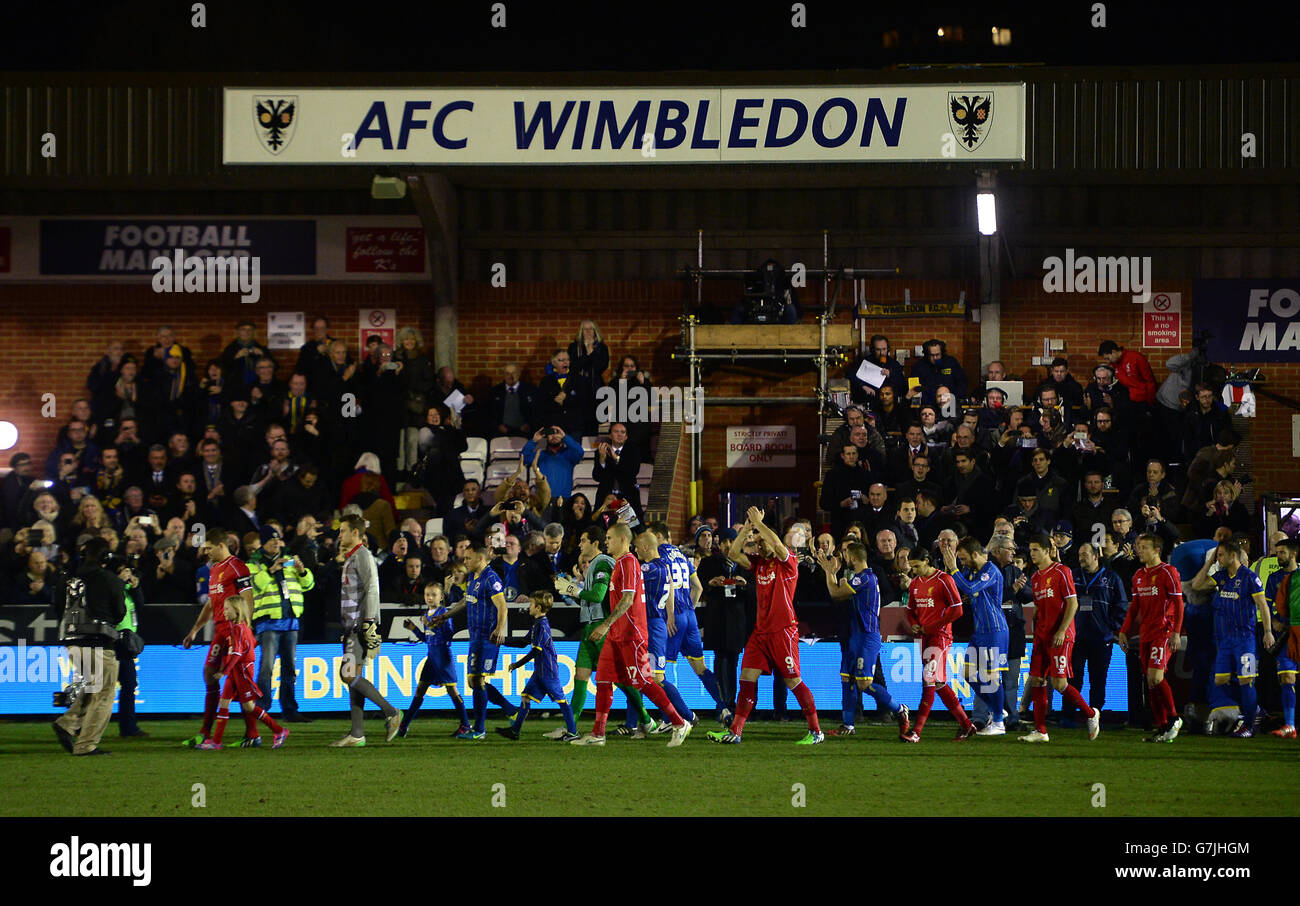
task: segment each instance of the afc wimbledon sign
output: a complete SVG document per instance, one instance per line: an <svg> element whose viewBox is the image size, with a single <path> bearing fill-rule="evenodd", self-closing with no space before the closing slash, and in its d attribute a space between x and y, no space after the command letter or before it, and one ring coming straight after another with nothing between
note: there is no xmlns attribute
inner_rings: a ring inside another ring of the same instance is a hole
<svg viewBox="0 0 1300 906"><path fill-rule="evenodd" d="M910 86L573 88L569 89L482 88L378 89L229 88L224 91L223 163L228 164L565 164L966 161L1023 161L1025 156L1025 83Z"/></svg>

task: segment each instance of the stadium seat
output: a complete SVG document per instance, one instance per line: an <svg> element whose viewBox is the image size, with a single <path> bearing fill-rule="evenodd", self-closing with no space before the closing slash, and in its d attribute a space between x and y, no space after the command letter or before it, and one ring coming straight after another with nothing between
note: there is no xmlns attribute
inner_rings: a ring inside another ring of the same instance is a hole
<svg viewBox="0 0 1300 906"><path fill-rule="evenodd" d="M400 511L416 510L423 506L423 493L419 491L409 491L394 495L394 500L395 508Z"/></svg>
<svg viewBox="0 0 1300 906"><path fill-rule="evenodd" d="M484 479L484 470L483 465L475 461L468 461L462 460L462 471L466 481L473 479L482 483Z"/></svg>
<svg viewBox="0 0 1300 906"><path fill-rule="evenodd" d="M639 484L644 485L648 484L652 479L654 467L652 462L641 463L638 471L637 478Z"/></svg>
<svg viewBox="0 0 1300 906"><path fill-rule="evenodd" d="M488 454L488 443L485 438L477 437L466 437L467 448L461 455L461 460L472 459L476 459L482 463L486 462Z"/></svg>
<svg viewBox="0 0 1300 906"><path fill-rule="evenodd" d="M579 482L575 481L573 488L573 493L583 493L592 504L593 509L599 507L599 502L596 498L596 493L598 489L598 485L594 482L589 481Z"/></svg>
<svg viewBox="0 0 1300 906"><path fill-rule="evenodd" d="M426 522L424 532L424 538L427 544L427 540L443 533L444 517L433 517Z"/></svg>
<svg viewBox="0 0 1300 906"><path fill-rule="evenodd" d="M524 438L508 437L499 437L491 440L489 447L488 463L495 462L499 460L518 460L521 452L527 442Z"/></svg>
<svg viewBox="0 0 1300 906"><path fill-rule="evenodd" d="M650 492L648 487L640 487L639 490L640 501L643 509L649 506Z"/></svg>
<svg viewBox="0 0 1300 906"><path fill-rule="evenodd" d="M595 484L593 477L594 462L585 460L576 464L573 471L573 480L575 485L579 483L588 484L586 483Z"/></svg>
<svg viewBox="0 0 1300 906"><path fill-rule="evenodd" d="M600 437L596 436L585 436L581 438L581 443L584 453L584 460L594 460L596 448L600 441Z"/></svg>
<svg viewBox="0 0 1300 906"><path fill-rule="evenodd" d="M488 464L484 473L485 477L484 484L498 485L515 473L517 466L517 461L508 461L494 460Z"/></svg>

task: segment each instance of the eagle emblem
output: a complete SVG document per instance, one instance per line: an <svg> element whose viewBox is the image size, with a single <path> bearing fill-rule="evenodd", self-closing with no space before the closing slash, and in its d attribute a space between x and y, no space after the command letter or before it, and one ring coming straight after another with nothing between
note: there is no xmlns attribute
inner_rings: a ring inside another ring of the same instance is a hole
<svg viewBox="0 0 1300 906"><path fill-rule="evenodd" d="M988 127L992 118L992 93L961 94L957 92L949 92L950 116L958 141L970 152L978 148L988 134Z"/></svg>
<svg viewBox="0 0 1300 906"><path fill-rule="evenodd" d="M291 142L296 126L296 108L298 100L297 96L287 97L254 96L254 111L257 135L265 148L272 154L279 155Z"/></svg>

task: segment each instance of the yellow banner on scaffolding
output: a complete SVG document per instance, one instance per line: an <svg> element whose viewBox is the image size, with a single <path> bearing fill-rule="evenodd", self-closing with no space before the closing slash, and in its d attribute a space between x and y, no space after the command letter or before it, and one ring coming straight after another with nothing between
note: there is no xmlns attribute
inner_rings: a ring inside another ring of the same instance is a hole
<svg viewBox="0 0 1300 906"><path fill-rule="evenodd" d="M858 306L858 316L876 318L895 318L925 316L963 316L966 311L965 299L961 300L941 301L875 302L860 302Z"/></svg>

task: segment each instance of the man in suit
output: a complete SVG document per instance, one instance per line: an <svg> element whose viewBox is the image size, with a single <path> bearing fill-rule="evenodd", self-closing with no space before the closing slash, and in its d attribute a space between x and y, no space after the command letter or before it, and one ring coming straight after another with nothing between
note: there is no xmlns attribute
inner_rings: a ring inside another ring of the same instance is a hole
<svg viewBox="0 0 1300 906"><path fill-rule="evenodd" d="M644 524L644 515L642 511L637 475L641 463L636 447L627 443L627 429L625 424L617 422L611 426L609 442L603 442L598 445L595 465L593 469L593 478L598 484L597 501L603 501L606 496L612 493L626 500L631 506L637 518Z"/></svg>
<svg viewBox="0 0 1300 906"><path fill-rule="evenodd" d="M538 408L541 414L540 421L545 425L558 425L571 435L581 438L588 409L594 404L588 386L576 376L570 373L570 357L567 350L559 349L553 355L547 374L542 380L538 389Z"/></svg>
<svg viewBox="0 0 1300 906"><path fill-rule="evenodd" d="M491 418L496 436L529 437L537 427L535 414L538 403L538 392L535 386L521 379L520 365L512 362L505 365L503 381L492 388L490 396Z"/></svg>
<svg viewBox="0 0 1300 906"><path fill-rule="evenodd" d="M149 448L146 458L146 465L138 483L144 493L148 506L152 509L160 512L166 508L168 496L172 489L173 481L168 469L168 459L166 447L160 444L154 444Z"/></svg>
<svg viewBox="0 0 1300 906"><path fill-rule="evenodd" d="M926 444L922 427L918 424L912 424L905 431L905 445L890 452L887 470L896 487L913 477L912 461L918 456L923 455L928 457L929 452Z"/></svg>
<svg viewBox="0 0 1300 906"><path fill-rule="evenodd" d="M858 448L851 443L845 443L840 452L840 459L827 473L823 480L820 507L829 514L831 522L831 533L838 540L849 522L858 519L867 503L866 498L872 483L871 474L859 463Z"/></svg>
<svg viewBox="0 0 1300 906"><path fill-rule="evenodd" d="M249 532L260 532L261 521L256 512L257 504L257 496L250 487L245 485L236 489L233 496L234 509L230 515L229 522L229 530L235 533L241 538Z"/></svg>

